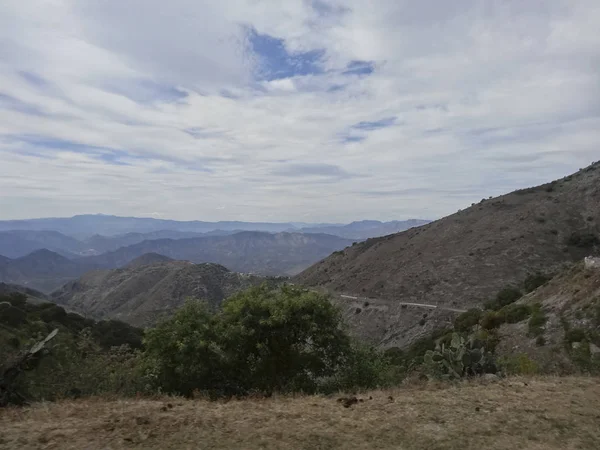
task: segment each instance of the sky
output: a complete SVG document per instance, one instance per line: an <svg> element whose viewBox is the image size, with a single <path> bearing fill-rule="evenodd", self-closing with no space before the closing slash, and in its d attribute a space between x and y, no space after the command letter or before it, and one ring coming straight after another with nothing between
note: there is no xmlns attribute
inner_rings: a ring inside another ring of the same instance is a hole
<svg viewBox="0 0 600 450"><path fill-rule="evenodd" d="M213 1L193 0L3 0L0 4L0 220L96 213L177 219L267 221L342 222L365 219L394 220L442 217L481 199L560 178L600 158L600 2L596 0L409 1L395 0L288 0L284 1L242 0Z"/></svg>

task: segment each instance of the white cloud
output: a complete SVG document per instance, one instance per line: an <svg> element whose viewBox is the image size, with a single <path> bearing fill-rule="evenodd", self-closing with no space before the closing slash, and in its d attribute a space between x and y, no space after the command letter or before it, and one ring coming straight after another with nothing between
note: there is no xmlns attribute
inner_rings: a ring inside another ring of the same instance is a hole
<svg viewBox="0 0 600 450"><path fill-rule="evenodd" d="M600 135L600 36L596 30L600 17L600 5L596 0L531 2L360 1L312 3L306 0L279 2L240 0L225 2L136 0L121 2L115 0L27 2L8 0L0 5L0 97L9 107L0 110L0 218L52 216L91 212L198 219L349 221L364 218L439 217L485 197L559 177L596 159ZM279 38L290 55L319 50L322 73L264 81L254 79L263 60L252 53L247 30ZM376 69L370 74L343 75L351 61L368 61ZM352 126L395 118L384 126Z"/></svg>

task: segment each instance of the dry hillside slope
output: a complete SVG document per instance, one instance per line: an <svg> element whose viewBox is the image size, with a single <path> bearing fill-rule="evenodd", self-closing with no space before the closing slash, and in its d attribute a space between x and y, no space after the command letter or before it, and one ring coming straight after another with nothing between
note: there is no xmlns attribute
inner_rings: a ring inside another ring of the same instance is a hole
<svg viewBox="0 0 600 450"><path fill-rule="evenodd" d="M295 277L295 282L336 292L380 299L385 302L385 317L395 317L395 323L386 318L375 331L370 320L363 318L362 321L376 341L388 341L388 345L403 345L429 328L418 325L423 311L417 311L407 316L409 310L401 310L399 302L411 302L461 308L476 307L507 285L521 283L531 272L559 270L564 263L579 260L600 248L600 163L596 163L568 177L537 187L518 191L496 198L485 200L457 213L426 225L400 233L368 240L335 253ZM405 337L396 337L401 330Z"/></svg>
<svg viewBox="0 0 600 450"><path fill-rule="evenodd" d="M231 272L223 266L207 263L198 265L184 260L146 265L135 265L131 267L111 270L99 270L88 272L80 278L65 285L51 295L51 300L74 311L96 319L117 319L139 326L152 324L160 317L170 313L182 305L187 298L191 297L205 300L214 306L220 305L221 301L239 290L264 282L267 278Z"/></svg>
<svg viewBox="0 0 600 450"><path fill-rule="evenodd" d="M581 371L585 372L600 369L600 268L586 269L581 261L559 274L544 285L520 299L517 303L531 306L538 305L543 316L537 333L532 333L530 319L514 324L503 324L499 330L499 344L496 350L499 356L508 356L524 352L538 367L541 372L561 374Z"/></svg>

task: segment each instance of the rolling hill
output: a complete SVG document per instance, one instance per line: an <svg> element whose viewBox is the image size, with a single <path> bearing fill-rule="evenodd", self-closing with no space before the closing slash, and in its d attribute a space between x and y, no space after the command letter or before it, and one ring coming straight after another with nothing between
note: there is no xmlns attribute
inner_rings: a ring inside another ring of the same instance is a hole
<svg viewBox="0 0 600 450"><path fill-rule="evenodd" d="M18 258L29 254L37 250L46 249L56 252L65 256L73 256L81 253L85 248L85 244L73 238L55 231L44 230L40 231L18 230L12 230L10 231L0 231L0 254L10 258Z"/></svg>
<svg viewBox="0 0 600 450"><path fill-rule="evenodd" d="M16 284L35 289L46 293L50 292L67 282L78 277L87 271L95 268L91 264L81 261L73 261L49 250L42 249L25 256L11 260L0 266L0 281L8 283Z"/></svg>
<svg viewBox="0 0 600 450"><path fill-rule="evenodd" d="M174 310L183 305L186 298L191 297L206 300L211 306L216 307L227 297L240 290L269 280L264 277L235 273L217 264L196 264L185 261L160 262L153 264L139 264L139 261L148 261L154 259L154 255L144 255L136 263L122 269L90 271L77 280L68 283L51 295L50 300L71 310L96 319L117 319L136 325L147 325L155 322L159 317L170 314Z"/></svg>
<svg viewBox="0 0 600 450"><path fill-rule="evenodd" d="M364 297L369 306L354 317L355 326L375 341L391 346L404 346L440 323L449 320L447 312L400 306L401 301L466 309L481 304L507 285L520 284L530 273L558 270L565 263L578 260L600 249L600 163L596 163L570 176L541 186L521 190L499 197L485 200L457 213L423 226L388 236L368 240L336 253L309 268L293 279L297 283L330 291Z"/></svg>
<svg viewBox="0 0 600 450"><path fill-rule="evenodd" d="M27 300L33 303L37 303L47 301L47 296L43 293L34 289L29 288L22 286L14 284L8 284L0 281L0 296L14 293L18 293L23 294L27 296Z"/></svg>

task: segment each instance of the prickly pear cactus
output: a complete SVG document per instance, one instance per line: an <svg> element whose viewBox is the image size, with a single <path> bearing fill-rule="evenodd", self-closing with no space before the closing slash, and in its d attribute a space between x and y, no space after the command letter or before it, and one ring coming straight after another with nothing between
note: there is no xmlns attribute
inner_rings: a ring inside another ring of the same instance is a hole
<svg viewBox="0 0 600 450"><path fill-rule="evenodd" d="M491 355L486 355L485 348L474 347L474 340L467 341L457 333L453 333L452 339L450 344L447 348L443 343L438 345L435 350L428 350L424 356L424 364L427 374L431 378L458 379L470 375L485 373L487 365Z"/></svg>

